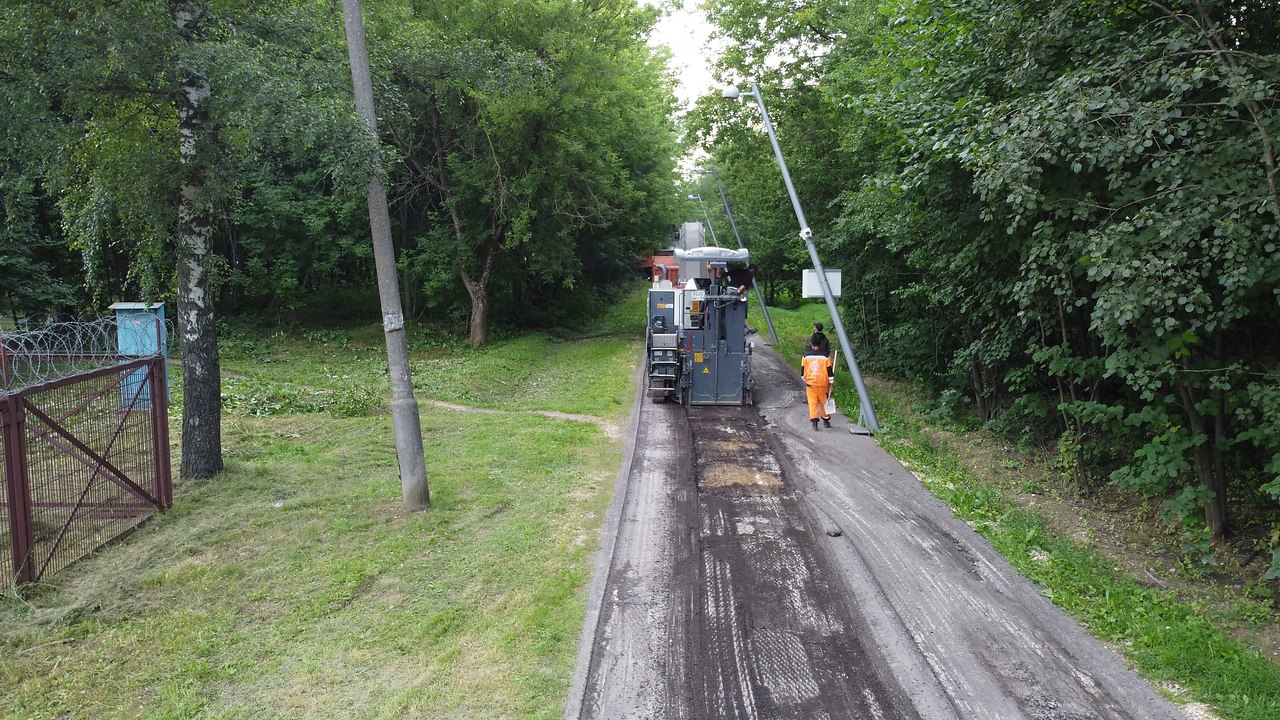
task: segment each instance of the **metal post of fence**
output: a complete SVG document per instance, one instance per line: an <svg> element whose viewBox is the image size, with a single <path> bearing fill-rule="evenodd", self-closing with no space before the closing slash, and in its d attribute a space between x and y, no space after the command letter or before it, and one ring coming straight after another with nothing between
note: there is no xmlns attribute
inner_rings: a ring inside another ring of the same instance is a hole
<svg viewBox="0 0 1280 720"><path fill-rule="evenodd" d="M168 407L167 350L163 314L156 316L157 357L150 364L150 390L154 447L153 454L156 471L156 492L163 508L171 508L173 503L172 486L172 478L168 439Z"/></svg>
<svg viewBox="0 0 1280 720"><path fill-rule="evenodd" d="M163 384L162 390L167 387L166 366L164 356L151 359L150 363L151 395L153 401L151 405L153 438L154 447L153 454L156 470L156 492L163 508L172 508L173 498L171 463L169 447L167 392L162 391L158 392L157 383Z"/></svg>
<svg viewBox="0 0 1280 720"><path fill-rule="evenodd" d="M34 565L31 553L34 542L32 531L32 513L27 463L25 449L25 421L22 394L10 393L3 396L0 411L2 418L4 450L4 469L9 507L9 526L14 577L15 584L32 582Z"/></svg>
<svg viewBox="0 0 1280 720"><path fill-rule="evenodd" d="M7 391L10 386L10 361L6 339L0 334L0 381L4 382L0 387Z"/></svg>

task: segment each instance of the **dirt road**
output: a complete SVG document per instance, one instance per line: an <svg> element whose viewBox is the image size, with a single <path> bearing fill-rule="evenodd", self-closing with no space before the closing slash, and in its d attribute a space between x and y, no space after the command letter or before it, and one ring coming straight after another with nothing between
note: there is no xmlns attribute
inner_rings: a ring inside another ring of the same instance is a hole
<svg viewBox="0 0 1280 720"><path fill-rule="evenodd" d="M797 374L770 348L755 348L756 407L692 407L638 401L631 440L604 535L566 718L594 718L807 718L1031 718L1042 720L1182 717L1114 654L1047 601L870 438L851 435L842 417L834 430L811 431Z"/></svg>

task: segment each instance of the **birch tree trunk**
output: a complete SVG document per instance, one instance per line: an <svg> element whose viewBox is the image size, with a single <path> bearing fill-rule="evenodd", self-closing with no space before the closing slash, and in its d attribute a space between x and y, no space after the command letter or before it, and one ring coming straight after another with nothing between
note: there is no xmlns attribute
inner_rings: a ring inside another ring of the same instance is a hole
<svg viewBox="0 0 1280 720"><path fill-rule="evenodd" d="M181 84L176 98L179 120L180 152L183 174L178 207L179 225L177 248L178 326L182 351L183 381L183 407L181 475L188 478L208 478L222 470L221 436L220 369L212 296L204 262L209 251L212 235L211 208L202 195L205 172L205 148L210 141L211 132L207 102L210 96L208 79L195 60L199 43L203 41L208 17L206 5L199 0L181 0L170 3L170 12L180 35L187 43L176 59Z"/></svg>

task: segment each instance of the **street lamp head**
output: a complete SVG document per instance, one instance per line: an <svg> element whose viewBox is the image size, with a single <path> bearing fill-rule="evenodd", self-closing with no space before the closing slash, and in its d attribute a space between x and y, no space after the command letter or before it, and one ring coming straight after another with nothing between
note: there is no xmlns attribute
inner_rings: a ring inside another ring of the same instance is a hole
<svg viewBox="0 0 1280 720"><path fill-rule="evenodd" d="M695 167L694 170L697 174L702 175L708 174L708 169L701 167Z"/></svg>
<svg viewBox="0 0 1280 720"><path fill-rule="evenodd" d="M689 200L699 200L700 202L700 195L696 194L689 194L688 197Z"/></svg>
<svg viewBox="0 0 1280 720"><path fill-rule="evenodd" d="M741 92L736 85L730 85L723 89L722 97L725 99L734 100L739 99L742 93Z"/></svg>

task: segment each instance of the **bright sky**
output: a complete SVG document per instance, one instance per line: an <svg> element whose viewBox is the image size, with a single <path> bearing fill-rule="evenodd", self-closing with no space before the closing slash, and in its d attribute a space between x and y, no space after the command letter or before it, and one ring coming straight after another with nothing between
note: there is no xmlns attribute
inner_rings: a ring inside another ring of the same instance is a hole
<svg viewBox="0 0 1280 720"><path fill-rule="evenodd" d="M694 99L710 92L714 84L710 67L712 59L717 54L710 44L711 28L697 0L683 0L681 8L664 17L658 22L650 39L651 44L669 46L673 52L672 69L676 71L679 82L676 92L682 111L688 109ZM660 0L640 0L643 4L653 6L665 4Z"/></svg>

